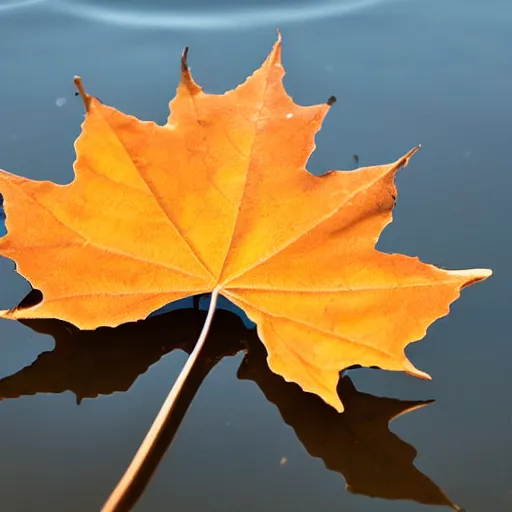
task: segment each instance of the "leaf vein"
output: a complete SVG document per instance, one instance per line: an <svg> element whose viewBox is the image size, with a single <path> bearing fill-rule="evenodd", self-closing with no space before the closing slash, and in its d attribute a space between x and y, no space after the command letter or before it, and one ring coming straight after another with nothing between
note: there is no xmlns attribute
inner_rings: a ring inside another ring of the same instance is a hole
<svg viewBox="0 0 512 512"><path fill-rule="evenodd" d="M130 153L106 118L102 116L103 119L121 148L122 148L128 158L134 169L146 185L155 202L173 227L183 240L188 248L191 255L204 269L213 279L213 275L210 269L195 251L190 242L171 217L167 210L158 198L153 189L153 188L146 179L144 175L131 157ZM145 122L146 125L150 125L155 129L161 129L163 128L152 122ZM138 124L142 121L137 120Z"/></svg>
<svg viewBox="0 0 512 512"><path fill-rule="evenodd" d="M231 289L229 294L226 291L226 295L233 295L237 301L241 302L273 318L279 318L301 326L306 327L318 333L333 337L347 343L359 346L363 346L371 351L376 352L392 359L396 361L396 356L359 340L350 338L322 329L307 322L284 315L273 313L262 307L242 298L238 295L234 293L231 294Z"/></svg>

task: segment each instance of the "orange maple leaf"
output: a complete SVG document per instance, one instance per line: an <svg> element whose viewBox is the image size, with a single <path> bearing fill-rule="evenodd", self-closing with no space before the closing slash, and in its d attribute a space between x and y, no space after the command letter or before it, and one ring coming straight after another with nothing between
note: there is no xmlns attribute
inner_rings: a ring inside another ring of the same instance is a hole
<svg viewBox="0 0 512 512"><path fill-rule="evenodd" d="M380 233L390 221L396 195L395 172L406 165L417 147L392 164L363 168L351 172L331 171L317 178L304 168L314 148L314 138L330 105L297 106L284 90L280 38L262 66L239 87L222 95L206 94L193 80L183 54L181 78L166 126L160 126L122 113L87 94L77 80L87 111L81 135L76 141L75 181L65 186L0 173L0 191L5 199L8 233L0 241L0 254L16 261L18 271L43 293L43 300L34 306L1 312L4 318L60 318L87 330L144 318L170 301L202 293L221 294L243 309L255 323L268 352L268 364L273 371L318 395L338 410L344 409L335 390L341 369L357 364L402 371L429 379L405 357L404 347L424 336L431 322L448 313L461 288L490 276L490 270L446 271L420 262L417 258L379 252L374 247Z"/></svg>

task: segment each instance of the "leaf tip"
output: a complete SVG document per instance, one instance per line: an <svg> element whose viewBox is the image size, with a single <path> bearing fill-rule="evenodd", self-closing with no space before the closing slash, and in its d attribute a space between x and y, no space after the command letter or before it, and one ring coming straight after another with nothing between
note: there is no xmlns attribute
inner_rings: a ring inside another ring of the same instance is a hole
<svg viewBox="0 0 512 512"><path fill-rule="evenodd" d="M471 285L475 284L484 280L491 276L493 273L491 269L486 269L480 268L478 269L452 270L448 272L453 276L460 278L463 282L461 286L461 289Z"/></svg>
<svg viewBox="0 0 512 512"><path fill-rule="evenodd" d="M411 157L421 149L421 144L419 144L413 148L406 153L403 157L398 160L397 165L397 169L408 167L407 166Z"/></svg>
<svg viewBox="0 0 512 512"><path fill-rule="evenodd" d="M4 310L0 310L0 319L2 319L15 320L16 318L13 314L13 309Z"/></svg>
<svg viewBox="0 0 512 512"><path fill-rule="evenodd" d="M188 72L189 70L187 61L188 57L189 47L187 46L183 49L181 57L181 72L184 73Z"/></svg>
<svg viewBox="0 0 512 512"><path fill-rule="evenodd" d="M190 47L186 46L183 51L181 57L181 78L180 85L184 85L191 95L194 95L202 91L202 88L196 83L192 77L188 63L188 58L189 48Z"/></svg>
<svg viewBox="0 0 512 512"><path fill-rule="evenodd" d="M281 64L282 46L282 37L280 32L278 28L277 33L277 39L272 48L265 62L265 64L272 66L277 64Z"/></svg>
<svg viewBox="0 0 512 512"><path fill-rule="evenodd" d="M409 375L420 378L426 380L432 380L432 378L429 374L418 369L407 359L405 359L404 364L404 371Z"/></svg>
<svg viewBox="0 0 512 512"><path fill-rule="evenodd" d="M87 113L90 109L91 97L85 90L81 77L77 75L75 75L73 80L75 85L78 93L82 98Z"/></svg>
<svg viewBox="0 0 512 512"><path fill-rule="evenodd" d="M316 394L327 404L334 408L338 413L344 413L345 409L342 399L343 394L342 396L339 392L339 385L343 377L339 371L337 374L337 379L334 388L328 387L320 393L314 392Z"/></svg>
<svg viewBox="0 0 512 512"><path fill-rule="evenodd" d="M329 97L326 103L329 107L335 104L337 100L336 96L333 95Z"/></svg>
<svg viewBox="0 0 512 512"><path fill-rule="evenodd" d="M333 407L338 413L343 413L345 409L343 404L340 398L336 394L336 398L334 400L330 400L326 401L326 403Z"/></svg>

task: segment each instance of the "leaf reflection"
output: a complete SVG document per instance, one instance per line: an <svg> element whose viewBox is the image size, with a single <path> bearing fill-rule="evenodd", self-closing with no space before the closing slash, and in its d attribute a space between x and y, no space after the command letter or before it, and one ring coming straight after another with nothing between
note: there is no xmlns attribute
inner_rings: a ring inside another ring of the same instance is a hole
<svg viewBox="0 0 512 512"><path fill-rule="evenodd" d="M352 493L388 499L412 500L424 504L449 506L458 511L463 510L451 501L440 488L414 466L413 462L417 454L416 450L389 430L390 421L400 416L426 406L434 401L405 401L392 398L379 397L357 391L349 377L344 376L340 379L337 391L345 406L345 412L340 414L315 395L303 392L297 384L287 382L268 368L265 348L261 343L250 340L249 349L239 369L238 378L254 381L263 392L268 401L276 405L284 421L292 427L300 441L311 456L321 458L328 469L340 473L346 481L347 489Z"/></svg>
<svg viewBox="0 0 512 512"><path fill-rule="evenodd" d="M21 322L40 334L49 334L55 338L55 350L41 353L33 363L14 374L0 380L0 399L13 398L40 393L60 393L72 390L79 404L84 398L91 398L128 390L139 376L143 374L164 355L176 349L190 353L193 349L205 318L204 312L191 309L182 309L140 322L124 324L116 328L102 328L92 331L82 331L68 323L57 320L25 320ZM244 348L240 341L245 329L242 322L233 325L231 312L219 310L210 335L215 343L207 343L201 359L211 360L212 367L224 356L233 355Z"/></svg>
<svg viewBox="0 0 512 512"><path fill-rule="evenodd" d="M266 352L253 329L247 329L237 314L224 310L218 310L202 354L180 398L177 408L150 456L142 475L123 506L126 511L137 501L170 444L187 410L204 378L219 360L246 348L247 352L238 372L239 379L255 381L269 402L277 406L284 421L291 426L309 454L322 459L327 468L344 476L349 492L387 499L413 500L425 504L449 506L456 510L463 510L450 501L440 488L414 466L416 450L389 430L389 422L399 416L428 405L431 401L405 401L375 396L357 391L349 378L345 376L340 379L338 392L347 409L341 415L314 395L304 392L295 384L289 383L269 370L266 361ZM24 320L24 324L37 332L53 336L55 340L54 351L41 353L33 363L16 373L0 380L0 399L13 398L40 393L60 393L70 390L76 395L78 404L83 399L128 390L135 380L164 355L176 349L181 349L188 353L192 350L203 325L206 313L193 309L180 309L143 321L123 325L116 328L100 328L94 331L81 331L67 323L56 320ZM33 293L23 303L38 299Z"/></svg>

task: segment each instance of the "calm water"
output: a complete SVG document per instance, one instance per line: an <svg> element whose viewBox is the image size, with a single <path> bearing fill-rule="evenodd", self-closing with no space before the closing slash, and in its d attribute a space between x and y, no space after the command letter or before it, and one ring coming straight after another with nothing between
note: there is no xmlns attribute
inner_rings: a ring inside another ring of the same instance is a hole
<svg viewBox="0 0 512 512"><path fill-rule="evenodd" d="M424 147L398 179L399 197L394 222L379 241L383 250L406 253L446 268L490 267L496 274L489 280L464 292L449 316L433 325L424 341L407 349L412 362L433 376L432 383L389 372L356 370L340 382L340 393L348 407L342 416L270 373L252 329L231 311L218 312L209 347L179 407L184 421L171 423L153 459L162 462L135 509L141 511L305 511L418 512L452 504L471 512L512 510L512 345L509 330L512 281L510 212L512 119L512 3L508 0L243 0L161 0L152 2L112 0L1 1L0 6L0 167L22 175L64 183L72 180L73 144L83 118L83 104L74 95L72 76L80 73L89 91L124 111L163 123L178 79L180 51L187 44L195 77L209 92L221 92L238 84L261 62L274 41L276 26L283 31L287 89L299 104L321 103L334 93L338 98L317 140L319 146L309 165L313 172L353 167L353 154L358 153L362 165L391 161L419 142ZM205 314L179 309L133 326L82 334L57 322L0 323L0 508L6 511L97 511L129 462L197 338ZM10 307L26 294L30 286L14 272L12 263L3 259L0 263L0 308ZM247 358L241 350L245 343L251 347Z"/></svg>

